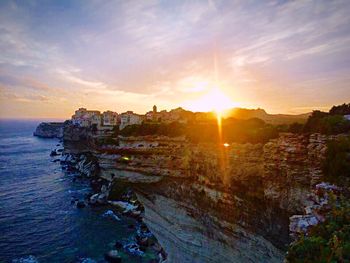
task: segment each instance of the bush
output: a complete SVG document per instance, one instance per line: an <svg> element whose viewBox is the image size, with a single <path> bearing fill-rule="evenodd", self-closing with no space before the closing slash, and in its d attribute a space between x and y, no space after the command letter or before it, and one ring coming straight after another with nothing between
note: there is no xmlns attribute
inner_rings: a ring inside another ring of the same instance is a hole
<svg viewBox="0 0 350 263"><path fill-rule="evenodd" d="M350 177L350 137L344 137L334 141L330 141L327 146L326 157L323 163L323 171L326 180L332 183L343 185L349 185Z"/></svg>
<svg viewBox="0 0 350 263"><path fill-rule="evenodd" d="M331 211L324 222L311 228L309 235L303 237L291 245L286 258L288 262L341 262L350 262L350 203L347 198L343 197L337 202L333 201Z"/></svg>
<svg viewBox="0 0 350 263"><path fill-rule="evenodd" d="M195 143L200 142L219 142L219 131L217 121L213 120L205 123L197 123L181 124L177 122L169 123L145 123L138 125L131 125L126 127L119 133L124 136L134 136L157 135L163 135L171 137L182 136L186 136L190 141ZM239 120L231 118L222 121L222 132L221 139L225 142L249 142L254 143L265 142L272 138L276 138L278 135L278 130L276 126L272 126L257 118L246 120Z"/></svg>
<svg viewBox="0 0 350 263"><path fill-rule="evenodd" d="M350 121L346 119L343 115L350 114L350 104L345 104L337 106L333 106L329 112L314 111L309 117L307 121L304 126L303 131L305 132L329 134L335 134L346 133L350 131Z"/></svg>
<svg viewBox="0 0 350 263"><path fill-rule="evenodd" d="M288 132L295 133L302 133L304 126L303 124L299 123L293 123L291 124L290 124L288 128Z"/></svg>
<svg viewBox="0 0 350 263"><path fill-rule="evenodd" d="M177 122L173 122L168 124L166 123L143 123L139 125L130 125L126 127L119 132L120 135L125 136L136 136L157 135L163 135L167 136L172 137L180 136L184 134L184 125Z"/></svg>
<svg viewBox="0 0 350 263"><path fill-rule="evenodd" d="M344 102L344 104L336 106L333 106L329 112L332 115L349 115L350 113L350 102L349 104L345 104Z"/></svg>

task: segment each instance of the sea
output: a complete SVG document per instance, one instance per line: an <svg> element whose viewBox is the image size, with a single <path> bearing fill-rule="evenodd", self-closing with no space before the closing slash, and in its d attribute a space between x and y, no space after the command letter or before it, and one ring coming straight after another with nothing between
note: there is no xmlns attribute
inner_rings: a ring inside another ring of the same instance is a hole
<svg viewBox="0 0 350 263"><path fill-rule="evenodd" d="M64 171L59 162L53 162L58 157L50 157L51 150L62 146L58 139L44 139L33 136L33 132L40 121L36 120L0 120L0 262L28 263L41 262L82 262L87 263L104 262L104 254L113 248L117 240L125 244L134 240L136 230L131 229L130 225L135 224L134 220L129 218L111 215L106 207L86 207L80 210L71 201L75 198L83 199L84 195L91 191L87 179L72 180L77 174ZM124 253L122 262L150 262L150 258Z"/></svg>

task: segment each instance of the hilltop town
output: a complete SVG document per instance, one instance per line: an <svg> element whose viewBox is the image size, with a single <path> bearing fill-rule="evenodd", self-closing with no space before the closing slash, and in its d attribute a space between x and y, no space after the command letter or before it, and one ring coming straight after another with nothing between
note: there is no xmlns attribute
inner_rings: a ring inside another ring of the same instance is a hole
<svg viewBox="0 0 350 263"><path fill-rule="evenodd" d="M71 118L72 124L81 127L93 127L98 130L109 130L114 127L118 126L120 131L121 130L130 125L138 125L144 123L161 123L168 124L173 122L177 122L182 124L191 123L204 123L216 120L217 116L214 112L194 112L186 110L180 107L169 111L165 110L158 111L157 107L155 104L152 110L147 112L144 114L138 114L131 111L127 111L119 114L109 110L102 112L95 110L89 110L85 108L79 108ZM269 114L264 110L259 108L255 109L234 108L224 111L223 117L245 120L256 118L260 119L267 123L275 125L297 123L304 123L310 115L310 113L296 115L280 114Z"/></svg>
<svg viewBox="0 0 350 263"><path fill-rule="evenodd" d="M127 111L123 113L119 114L117 112L109 111L109 110L102 113L100 111L92 110L88 110L85 108L79 108L71 118L72 124L82 127L96 127L97 130L107 130L114 126L118 126L120 130L130 125L139 124L145 121L155 122L161 122L168 123L176 121L181 123L185 123L191 120L198 119L198 116L203 114L196 114L185 110L180 107L169 111L164 110L160 111L157 111L157 107L158 106L154 105L152 110L143 115L135 113L132 111Z"/></svg>

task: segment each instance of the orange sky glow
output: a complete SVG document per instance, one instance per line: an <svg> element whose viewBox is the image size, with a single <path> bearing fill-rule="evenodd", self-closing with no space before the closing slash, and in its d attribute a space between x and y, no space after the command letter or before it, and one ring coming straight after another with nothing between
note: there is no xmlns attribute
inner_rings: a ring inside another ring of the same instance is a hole
<svg viewBox="0 0 350 263"><path fill-rule="evenodd" d="M103 111L110 110L120 113L129 110L139 113L148 112L155 103L159 110L181 107L194 111L220 111L236 107L265 109L268 113L283 113L296 114L309 112L315 109L327 110L332 106L350 101L349 83L350 69L350 17L348 13L350 1L195 1L123 1L119 2L91 1L9 1L0 1L0 118L69 118L77 108L82 107Z"/></svg>

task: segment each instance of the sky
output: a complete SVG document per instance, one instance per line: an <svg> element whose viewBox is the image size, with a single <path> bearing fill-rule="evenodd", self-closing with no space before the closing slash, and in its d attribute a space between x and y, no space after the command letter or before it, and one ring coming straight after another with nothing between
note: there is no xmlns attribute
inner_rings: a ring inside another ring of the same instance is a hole
<svg viewBox="0 0 350 263"><path fill-rule="evenodd" d="M69 118L79 106L91 109L116 111L120 113L130 109L141 114L151 109L155 103L159 109L171 109L180 106L192 110L208 110L218 105L229 107L262 108L271 113L289 113L294 114L308 112L314 109L327 110L333 105L350 102L350 1L309 0L297 1L262 1L258 0L224 1L205 0L195 1L107 1L103 0L11 1L1 0L0 5L0 118Z"/></svg>

